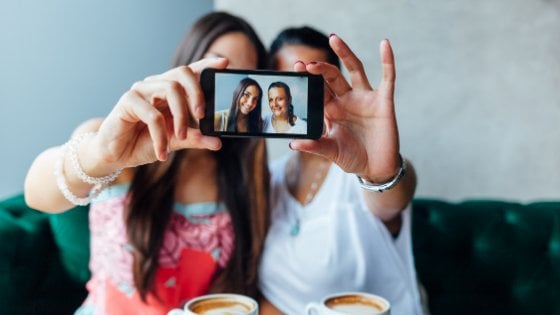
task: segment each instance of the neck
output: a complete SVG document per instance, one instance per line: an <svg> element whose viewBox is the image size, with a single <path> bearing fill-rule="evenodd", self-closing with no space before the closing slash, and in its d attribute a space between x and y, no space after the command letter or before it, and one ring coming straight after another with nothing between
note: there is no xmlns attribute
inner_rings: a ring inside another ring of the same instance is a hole
<svg viewBox="0 0 560 315"><path fill-rule="evenodd" d="M292 157L286 170L286 183L290 192L301 204L305 205L312 201L322 185L324 181L329 168L332 162L320 156L308 153L300 152Z"/></svg>
<svg viewBox="0 0 560 315"><path fill-rule="evenodd" d="M287 117L282 117L272 116L271 122L274 129L275 130L281 132L286 131L291 127L288 121Z"/></svg>

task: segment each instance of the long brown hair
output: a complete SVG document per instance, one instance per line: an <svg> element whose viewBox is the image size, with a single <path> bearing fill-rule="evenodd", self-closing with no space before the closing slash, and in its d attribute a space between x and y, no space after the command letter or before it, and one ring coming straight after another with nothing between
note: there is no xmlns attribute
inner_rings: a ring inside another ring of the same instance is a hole
<svg viewBox="0 0 560 315"><path fill-rule="evenodd" d="M239 103L247 87L251 86L255 86L257 88L259 95L257 99L256 107L248 113L247 122L247 127L249 132L260 132L262 129L261 103L263 96L263 91L258 82L248 77L246 77L240 81L233 93L231 106L230 106L228 119L227 124L227 131L231 131L233 132L237 131L237 120L240 113Z"/></svg>
<svg viewBox="0 0 560 315"><path fill-rule="evenodd" d="M215 278L211 288L211 292L224 292L239 293L258 298L258 267L269 222L268 204L269 182L266 147L263 139L250 139L222 139L222 149L212 153L217 162L216 179L219 200L225 204L230 214L235 235L235 248L230 262ZM159 263L159 256L164 237L164 233L171 217L174 200L174 193L178 178L182 158L188 153L188 149L171 153L166 162L158 162L137 167L130 188L130 201L126 217L127 232L129 240L134 249L133 273L135 285L144 301L148 293L154 293L154 279ZM265 48L253 29L244 20L224 12L213 12L198 20L185 35L177 49L172 63L173 67L189 64L202 58L215 39L229 32L241 32L249 38L255 47L258 58L258 68L265 68L267 60Z"/></svg>

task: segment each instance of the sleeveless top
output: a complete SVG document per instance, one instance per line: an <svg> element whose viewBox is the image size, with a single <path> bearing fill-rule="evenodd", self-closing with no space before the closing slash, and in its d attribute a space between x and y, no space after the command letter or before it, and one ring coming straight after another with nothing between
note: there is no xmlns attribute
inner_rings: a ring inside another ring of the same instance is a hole
<svg viewBox="0 0 560 315"><path fill-rule="evenodd" d="M133 260L132 245L128 242L124 217L128 199L128 184L110 186L102 192L90 206L89 218L91 254L89 265L92 275L87 284L88 296L81 307L76 311L75 315L135 314L152 315L166 314L170 309L181 306L190 299L207 293L216 273L227 265L232 255L234 244L234 234L230 215L223 204L214 202L189 204L175 203L169 224L166 230L159 258L159 266L156 271L154 283L157 294L148 293L146 303L142 301L134 285L132 269Z"/></svg>
<svg viewBox="0 0 560 315"><path fill-rule="evenodd" d="M319 303L324 296L340 292L365 292L382 296L391 302L391 314L421 315L422 313L412 252L410 216L411 209L410 205L402 212L403 224L396 239L391 235L381 220L370 211L365 202L362 190L355 176L347 173L334 164L329 169L323 184L309 204L303 205L289 193L284 174L289 155L287 155L271 164L271 226L267 235L259 270L260 289L264 296L284 314L303 314L307 304L311 302Z"/></svg>

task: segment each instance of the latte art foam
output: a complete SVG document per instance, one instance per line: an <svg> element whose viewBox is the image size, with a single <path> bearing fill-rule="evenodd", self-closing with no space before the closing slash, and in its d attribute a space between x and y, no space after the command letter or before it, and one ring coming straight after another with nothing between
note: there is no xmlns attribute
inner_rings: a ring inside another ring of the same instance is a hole
<svg viewBox="0 0 560 315"><path fill-rule="evenodd" d="M191 311L197 314L202 315L243 315L248 313L252 311L253 307L244 303L233 299L221 298L217 298L213 299L205 300L197 302L190 307Z"/></svg>
<svg viewBox="0 0 560 315"><path fill-rule="evenodd" d="M386 309L386 305L382 301L378 301L367 297L355 295L348 295L346 296L342 296L330 299L325 303L328 308L341 312L348 314L359 315L374 315Z"/></svg>

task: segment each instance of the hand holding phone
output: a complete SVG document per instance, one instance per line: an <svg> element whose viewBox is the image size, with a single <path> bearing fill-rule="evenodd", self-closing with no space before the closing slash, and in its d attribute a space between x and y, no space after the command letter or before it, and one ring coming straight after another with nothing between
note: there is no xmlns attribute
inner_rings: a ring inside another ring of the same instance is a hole
<svg viewBox="0 0 560 315"><path fill-rule="evenodd" d="M240 70L226 69L222 70L207 68L201 74L200 79L206 102L206 108L205 117L200 120L200 128L202 133L206 135L230 137L256 137L318 139L323 131L323 113L324 81L322 76L301 72L288 72L253 70Z"/></svg>

